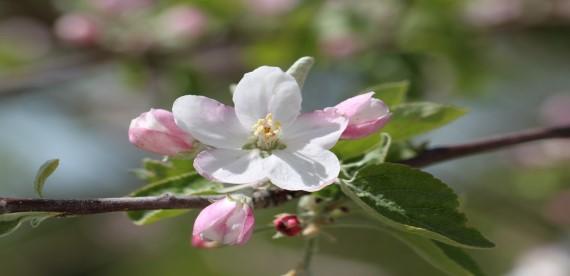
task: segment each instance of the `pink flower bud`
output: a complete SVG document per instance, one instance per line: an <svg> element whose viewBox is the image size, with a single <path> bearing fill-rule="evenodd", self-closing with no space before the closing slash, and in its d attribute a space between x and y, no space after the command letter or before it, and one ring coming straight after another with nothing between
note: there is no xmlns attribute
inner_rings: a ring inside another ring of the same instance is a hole
<svg viewBox="0 0 570 276"><path fill-rule="evenodd" d="M178 43L182 43L201 35L206 31L207 23L207 16L200 10L190 6L183 6L181 5L172 7L165 11L159 18L159 36L161 39L174 44Z"/></svg>
<svg viewBox="0 0 570 276"><path fill-rule="evenodd" d="M284 213L284 214L277 215L273 222L275 227L276 231L287 236L295 236L302 231L301 223L299 219L296 215Z"/></svg>
<svg viewBox="0 0 570 276"><path fill-rule="evenodd" d="M350 119L347 127L340 137L343 139L359 139L374 133L385 125L389 121L390 115L388 107L379 99L372 98L374 92L370 92L347 99L335 106L336 110Z"/></svg>
<svg viewBox="0 0 570 276"><path fill-rule="evenodd" d="M215 241L205 241L201 239L199 235L193 235L192 238L191 242L193 247L205 249L215 248L221 246L221 244Z"/></svg>
<svg viewBox="0 0 570 276"><path fill-rule="evenodd" d="M353 36L349 35L339 35L332 37L323 39L320 43L321 50L327 55L332 57L341 59L349 57L355 54L361 47L358 41Z"/></svg>
<svg viewBox="0 0 570 276"><path fill-rule="evenodd" d="M160 109L151 109L150 111L143 113L138 117L132 120L129 129L129 141L133 144L142 149L159 154L171 156L188 151L192 148L193 139L190 135L179 128L175 123L174 118L172 113L168 111Z"/></svg>
<svg viewBox="0 0 570 276"><path fill-rule="evenodd" d="M78 46L90 46L95 44L99 39L100 34L99 32L99 28L95 20L88 16L80 14L68 14L58 19L55 25L55 31L58 37L65 41Z"/></svg>
<svg viewBox="0 0 570 276"><path fill-rule="evenodd" d="M205 243L211 243L229 245L243 245L249 240L252 234L254 226L254 220L253 211L248 198L231 198L227 197L215 202L202 210L196 219L193 230L193 243L199 247ZM195 237L202 241L194 242Z"/></svg>

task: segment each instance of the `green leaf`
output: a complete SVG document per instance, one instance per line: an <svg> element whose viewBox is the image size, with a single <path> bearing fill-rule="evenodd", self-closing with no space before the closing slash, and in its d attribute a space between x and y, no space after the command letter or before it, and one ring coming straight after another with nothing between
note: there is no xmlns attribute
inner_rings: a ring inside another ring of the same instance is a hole
<svg viewBox="0 0 570 276"><path fill-rule="evenodd" d="M427 239L420 236L406 233L399 231L389 231L391 234L414 250L419 255L435 267L451 276L483 276L484 274L476 262L460 248L455 247L433 240Z"/></svg>
<svg viewBox="0 0 570 276"><path fill-rule="evenodd" d="M59 215L59 213L41 212L25 212L21 213L16 213L4 214L0 215L0 237L6 236L12 233L20 227L23 222L29 221L33 227L38 227L39 223L46 219L54 216Z"/></svg>
<svg viewBox="0 0 570 276"><path fill-rule="evenodd" d="M409 81L402 81L400 82L396 82L384 83L379 85L373 86L365 90L364 92L372 91L376 93L374 97L381 100L387 105L391 108L394 106L399 104L405 101L406 95L409 88Z"/></svg>
<svg viewBox="0 0 570 276"><path fill-rule="evenodd" d="M5 215L0 215L0 237L3 237L8 235L15 231L19 227L21 223L22 217L16 217Z"/></svg>
<svg viewBox="0 0 570 276"><path fill-rule="evenodd" d="M373 149L377 147L382 141L381 135L377 134L373 134L364 138L356 140L339 140L336 145L331 150L337 155L339 159L344 161L352 159L363 155Z"/></svg>
<svg viewBox="0 0 570 276"><path fill-rule="evenodd" d="M35 178L34 183L35 190L39 196L40 197L42 197L43 188L48 177L56 170L59 165L59 159L53 159L45 162L39 169L37 173Z"/></svg>
<svg viewBox="0 0 570 276"><path fill-rule="evenodd" d="M148 159L143 159L143 168L134 170L135 175L150 184L151 183L163 180L163 179L183 174L194 171L193 160L187 159L171 159L167 162L146 158Z"/></svg>
<svg viewBox="0 0 570 276"><path fill-rule="evenodd" d="M167 194L178 195L186 195L209 194L213 193L223 185L210 182L194 172L188 172L179 175L166 178L148 185L132 193L131 196L137 197L148 196L155 196ZM189 211L187 210L154 210L152 211L134 211L128 212L128 217L133 220L135 224L142 225L152 223L164 218L168 218L180 215Z"/></svg>
<svg viewBox="0 0 570 276"><path fill-rule="evenodd" d="M456 194L445 184L428 173L400 164L384 163L373 166L369 166L360 171L352 182L341 181L341 187L344 193L375 218L387 225L406 232L420 235L456 246L472 248L489 248L495 245L485 238L481 233L474 229L466 226L466 216L458 211L459 204Z"/></svg>
<svg viewBox="0 0 570 276"><path fill-rule="evenodd" d="M336 200L340 199L343 195L343 194L338 185L329 185L324 188L315 192L311 194L322 199L335 200Z"/></svg>
<svg viewBox="0 0 570 276"><path fill-rule="evenodd" d="M300 57L287 71L287 73L294 77L298 84L300 88L302 88L310 70L314 63L314 58L312 57Z"/></svg>
<svg viewBox="0 0 570 276"><path fill-rule="evenodd" d="M383 130L391 135L392 139L397 140L405 140L441 127L451 122L464 115L467 111L464 109L449 105L445 105L425 102L417 102L415 103L406 103L395 106L391 111L392 115L390 121Z"/></svg>
<svg viewBox="0 0 570 276"><path fill-rule="evenodd" d="M380 163L384 163L389 150L391 143L391 137L386 133L380 133L380 141L376 147L372 150L365 154L363 158L356 162L349 165L349 166L358 168L362 168L366 166L382 164Z"/></svg>

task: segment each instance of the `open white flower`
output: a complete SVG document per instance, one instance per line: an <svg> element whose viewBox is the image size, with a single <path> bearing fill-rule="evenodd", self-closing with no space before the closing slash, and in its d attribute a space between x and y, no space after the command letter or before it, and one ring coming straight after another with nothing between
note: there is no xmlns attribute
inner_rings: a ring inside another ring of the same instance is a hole
<svg viewBox="0 0 570 276"><path fill-rule="evenodd" d="M235 109L207 97L190 95L180 97L174 102L173 112L177 125L202 143L211 147L199 153L194 162L194 167L204 177L220 182L236 184L257 183L268 180L279 187L288 190L316 191L335 181L340 171L340 164L338 159L329 149L335 145L348 123L348 119L339 114L333 109L301 114L301 94L299 86L293 77L276 67L263 66L245 75L236 87L233 97Z"/></svg>

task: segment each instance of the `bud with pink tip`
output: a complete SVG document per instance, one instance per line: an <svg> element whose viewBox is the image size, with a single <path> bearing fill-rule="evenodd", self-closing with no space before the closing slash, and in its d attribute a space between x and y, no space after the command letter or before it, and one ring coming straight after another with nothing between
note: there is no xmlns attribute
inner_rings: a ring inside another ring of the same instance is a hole
<svg viewBox="0 0 570 276"><path fill-rule="evenodd" d="M191 243L193 247L204 249L209 249L219 247L221 246L221 244L215 241L205 241L201 239L199 235L193 235L192 238Z"/></svg>
<svg viewBox="0 0 570 276"><path fill-rule="evenodd" d="M249 240L252 234L254 226L254 220L253 211L250 198L238 196L232 196L217 201L202 210L196 219L193 230L193 244L199 247L204 247L201 245L243 245Z"/></svg>
<svg viewBox="0 0 570 276"><path fill-rule="evenodd" d="M100 34L99 28L97 22L92 18L86 15L80 14L67 14L57 20L55 27L56 36L69 43L80 46L92 46L99 40Z"/></svg>
<svg viewBox="0 0 570 276"><path fill-rule="evenodd" d="M350 119L347 127L341 136L341 139L359 139L374 133L385 125L390 120L390 114L388 106L384 104L381 100L373 98L374 92L370 92L347 99L335 106L336 110Z"/></svg>
<svg viewBox="0 0 570 276"><path fill-rule="evenodd" d="M189 151L192 147L193 139L190 135L179 128L176 124L172 113L168 111L160 109L151 109L150 111L143 113L138 117L132 120L129 129L129 141L133 144L142 149L155 153L163 155L172 156Z"/></svg>
<svg viewBox="0 0 570 276"><path fill-rule="evenodd" d="M302 231L301 223L299 219L296 215L284 213L284 214L277 215L273 222L274 225L277 232L287 236L295 236Z"/></svg>

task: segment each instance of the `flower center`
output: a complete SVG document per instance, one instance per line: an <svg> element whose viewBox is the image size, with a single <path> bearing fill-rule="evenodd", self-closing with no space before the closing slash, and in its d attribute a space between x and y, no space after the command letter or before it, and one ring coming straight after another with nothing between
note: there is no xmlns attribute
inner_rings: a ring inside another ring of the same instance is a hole
<svg viewBox="0 0 570 276"><path fill-rule="evenodd" d="M263 119L259 119L252 127L252 138L251 142L245 145L243 149L248 149L257 148L262 150L262 151L270 153L271 150L278 149L283 149L285 146L279 142L279 137L281 130L281 125L279 121L273 119L272 113L268 113Z"/></svg>
<svg viewBox="0 0 570 276"><path fill-rule="evenodd" d="M265 143L270 143L276 141L281 128L280 122L273 120L271 113L268 113L264 119L259 119L253 126L253 135Z"/></svg>

